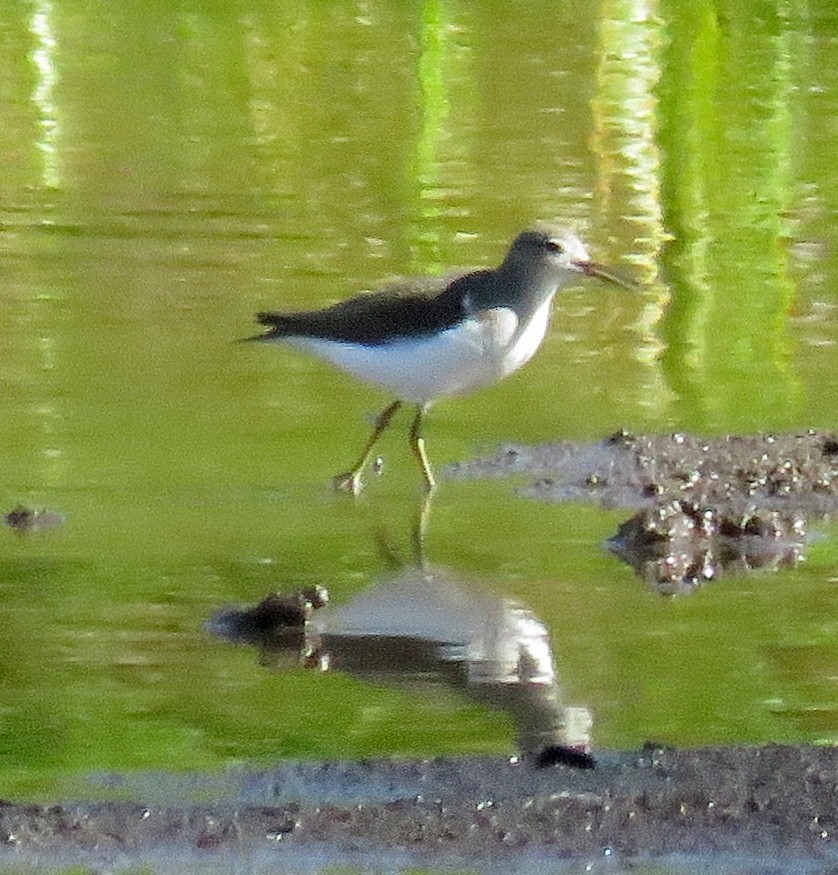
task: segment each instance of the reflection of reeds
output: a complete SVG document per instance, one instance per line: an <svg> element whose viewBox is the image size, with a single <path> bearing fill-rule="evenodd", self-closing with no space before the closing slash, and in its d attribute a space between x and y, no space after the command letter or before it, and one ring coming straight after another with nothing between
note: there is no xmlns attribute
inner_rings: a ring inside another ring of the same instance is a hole
<svg viewBox="0 0 838 875"><path fill-rule="evenodd" d="M790 107L794 100L793 71L797 62L791 46L792 21L756 21L744 10L719 20L713 4L643 6L624 0L614 0L605 6L599 24L599 54L593 147L599 160L596 194L602 225L617 234L623 222L635 231L634 258L648 279L654 277L656 262L663 265L669 289L650 296L638 324L647 405L658 409L676 399L672 419L692 426L743 429L789 425L800 389L788 368L789 348L787 317L794 291L787 272L785 216L792 200ZM659 323L665 343L663 350L657 336Z"/></svg>
<svg viewBox="0 0 838 875"><path fill-rule="evenodd" d="M788 312L795 292L787 271L785 215L791 205L789 104L793 99L790 23L777 20L775 36L754 39L754 31L768 26L743 11L721 21L710 4L696 4L664 18L667 42L662 58L660 84L660 140L662 147L662 198L666 228L674 239L664 252L664 267L672 288L672 299L663 328L668 347L662 361L668 384L678 395L679 421L735 429L789 425L801 390L789 368Z"/></svg>

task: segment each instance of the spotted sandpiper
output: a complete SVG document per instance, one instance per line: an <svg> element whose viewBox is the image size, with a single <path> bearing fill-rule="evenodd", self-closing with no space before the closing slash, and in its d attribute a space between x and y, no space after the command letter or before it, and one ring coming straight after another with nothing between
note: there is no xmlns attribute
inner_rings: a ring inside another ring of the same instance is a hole
<svg viewBox="0 0 838 875"><path fill-rule="evenodd" d="M539 224L518 234L500 267L440 278L425 277L408 280L313 311L257 313L257 321L270 329L265 333L245 340L287 343L319 357L357 377L387 389L397 397L378 415L371 435L352 469L333 478L336 490L357 493L361 487L361 475L375 445L403 403L412 402L416 408L409 434L410 447L418 462L428 493L436 486L421 432L423 416L431 404L441 397L464 394L492 384L520 368L534 355L547 333L554 296L560 288L582 276L594 276L625 286L624 282L591 259L583 243L573 231L560 226Z"/></svg>

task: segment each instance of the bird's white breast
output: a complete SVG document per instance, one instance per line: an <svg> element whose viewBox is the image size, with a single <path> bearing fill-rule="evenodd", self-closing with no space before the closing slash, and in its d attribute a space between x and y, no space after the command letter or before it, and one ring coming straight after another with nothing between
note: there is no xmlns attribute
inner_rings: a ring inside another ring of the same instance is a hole
<svg viewBox="0 0 838 875"><path fill-rule="evenodd" d="M442 396L463 394L492 384L518 369L533 356L544 338L549 321L552 298L544 302L525 325L520 325L515 311L503 307L487 310L436 336L396 340L375 346L337 342L319 338L289 337L283 341L311 353L363 380L382 386L401 399L424 404Z"/></svg>
<svg viewBox="0 0 838 875"><path fill-rule="evenodd" d="M505 365L503 376L510 374L528 362L534 355L540 346L546 334L549 324L554 296L550 295L535 312L530 320L518 330L516 335L512 338L504 357Z"/></svg>

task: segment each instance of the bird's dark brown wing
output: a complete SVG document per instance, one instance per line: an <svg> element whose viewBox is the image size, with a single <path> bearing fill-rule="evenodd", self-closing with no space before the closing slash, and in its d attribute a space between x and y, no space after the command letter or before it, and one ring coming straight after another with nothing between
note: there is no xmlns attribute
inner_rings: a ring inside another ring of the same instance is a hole
<svg viewBox="0 0 838 875"><path fill-rule="evenodd" d="M284 313L257 313L257 321L270 329L267 333L252 339L268 341L299 336L314 337L342 342L377 345L410 335L425 335L454 326L466 316L461 295L449 293L453 281L438 279L424 279L393 285L377 293L363 294L319 310Z"/></svg>

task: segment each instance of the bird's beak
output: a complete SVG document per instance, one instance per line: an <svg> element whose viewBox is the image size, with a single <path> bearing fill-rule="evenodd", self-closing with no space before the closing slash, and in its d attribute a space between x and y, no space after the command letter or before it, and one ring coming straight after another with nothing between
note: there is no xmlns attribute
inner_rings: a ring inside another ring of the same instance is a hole
<svg viewBox="0 0 838 875"><path fill-rule="evenodd" d="M597 277L601 279L628 289L636 289L636 284L616 274L605 267L593 261L576 261L572 264L586 276L593 277Z"/></svg>

